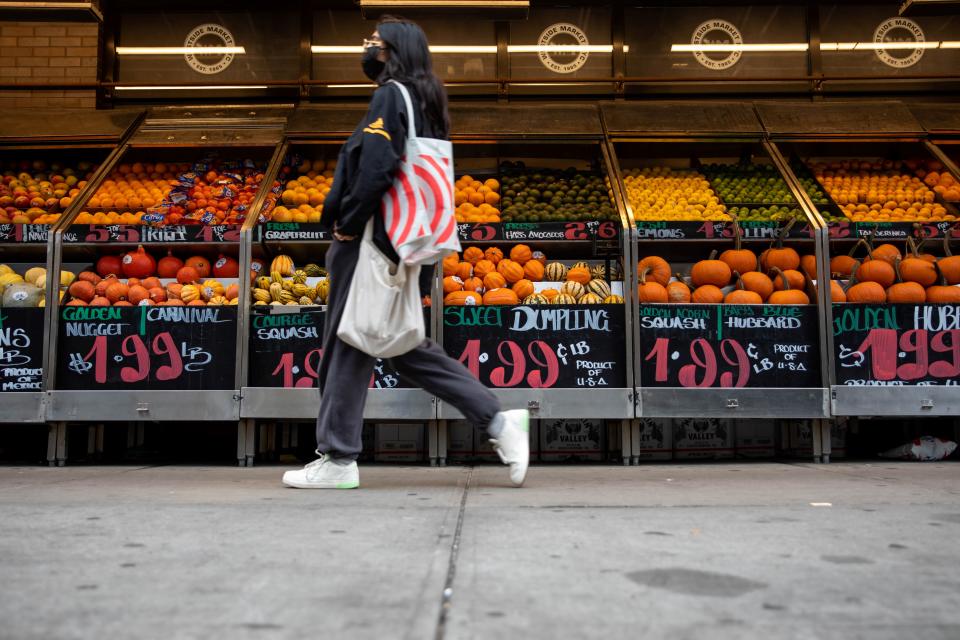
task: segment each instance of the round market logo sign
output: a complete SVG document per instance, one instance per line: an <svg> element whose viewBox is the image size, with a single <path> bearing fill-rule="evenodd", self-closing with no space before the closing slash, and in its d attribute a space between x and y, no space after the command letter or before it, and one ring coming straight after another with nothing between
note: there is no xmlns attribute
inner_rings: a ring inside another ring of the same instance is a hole
<svg viewBox="0 0 960 640"><path fill-rule="evenodd" d="M704 22L697 26L692 35L691 44L696 45L742 45L744 40L738 28L730 22L719 19L712 19ZM694 56L698 63L711 70L723 70L734 66L740 59L743 51L716 52L694 51Z"/></svg>
<svg viewBox="0 0 960 640"><path fill-rule="evenodd" d="M546 28L541 34L538 41L539 50L538 54L541 62L546 68L556 73L565 74L572 73L580 69L587 61L589 54L587 49L589 42L585 33L578 26L568 23L557 23ZM571 52L559 51L556 47L571 47Z"/></svg>
<svg viewBox="0 0 960 640"><path fill-rule="evenodd" d="M878 45L890 43L925 43L925 35L919 24L911 19L903 18L891 18L881 23L874 32L873 41ZM915 65L922 57L924 53L924 48L908 48L882 49L878 48L875 51L878 58L886 65L895 68L905 68Z"/></svg>
<svg viewBox="0 0 960 640"><path fill-rule="evenodd" d="M233 47L237 45L231 32L220 24L207 23L199 25L190 32L184 42L184 47ZM235 54L198 54L185 54L185 60L190 67L199 73L211 75L224 71L232 62Z"/></svg>

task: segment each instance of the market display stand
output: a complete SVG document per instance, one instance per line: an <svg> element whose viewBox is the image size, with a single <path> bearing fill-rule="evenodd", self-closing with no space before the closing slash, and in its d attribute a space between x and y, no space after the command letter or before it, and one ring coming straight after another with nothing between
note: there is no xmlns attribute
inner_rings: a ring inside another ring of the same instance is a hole
<svg viewBox="0 0 960 640"><path fill-rule="evenodd" d="M571 320L534 329L542 314L559 307L446 307L438 327L437 338L451 356L464 362L496 394L503 408L528 408L532 419L551 420L595 419L618 425L624 462L629 464L629 420L634 416L636 399L630 357L633 348L632 309L636 301L631 287L625 286L623 305L573 305L563 309ZM615 186L617 177L597 109L591 105L539 106L451 104L457 173L505 178L498 170L514 161L523 162L528 175L541 169L592 168ZM611 270L623 263L623 281L631 282L633 261L628 231L630 223L618 189L611 187L611 197L619 219L614 221L465 223L458 225L462 247L498 247L506 257L516 243L524 244L554 260L606 262ZM439 433L446 434L449 422L464 417L448 403L438 402ZM440 442L441 464L445 463L446 439Z"/></svg>
<svg viewBox="0 0 960 640"><path fill-rule="evenodd" d="M244 437L237 449L241 464L252 465L257 452L256 423L260 421L260 451L272 448L276 421L312 421L317 419L320 400L316 379L326 307L252 307L248 293L242 301L241 313L251 318L248 333L241 337L245 354L240 358L241 404ZM285 139L277 154L278 162L270 167L265 182L293 180L298 176L296 165L318 161L329 164L336 160L340 147L366 112L361 106L300 107L289 117ZM250 256L264 261L267 265L278 255L290 255L298 266L316 262L321 265L332 238L317 222L260 222L252 217L241 230L242 241ZM364 411L364 418L373 421L418 421L426 424L432 463L437 463L436 401L420 389L405 388L396 373L380 362L374 374ZM426 313L429 334L436 321L434 308ZM291 165L291 173L283 174L284 164ZM283 327L299 327L296 331L284 331Z"/></svg>
<svg viewBox="0 0 960 640"><path fill-rule="evenodd" d="M828 304L824 303L824 317L827 328L825 351L829 355L830 413L834 416L914 416L955 416L960 410L960 399L955 391L960 380L957 358L948 355L958 332L941 328L950 322L948 305L928 304ZM945 152L926 139L927 132L910 111L900 103L870 102L808 105L774 103L758 105L757 111L771 139L787 154L807 161L888 160L907 173L906 161L938 160L956 175L957 167ZM901 245L907 239L942 238L944 234L958 235L953 222L843 222L829 225L829 256L843 254L861 238L869 238ZM823 432L824 460L829 460L830 431Z"/></svg>
<svg viewBox="0 0 960 640"><path fill-rule="evenodd" d="M94 180L112 160L116 146L138 123L142 113L135 110L122 110L108 113L66 110L43 110L27 120L19 110L0 110L0 159L6 168L34 175L59 173L56 167L66 167L82 180L85 172L94 170L95 176L66 207L55 205L51 210L67 216L90 191ZM14 424L46 422L47 394L50 382L47 363L51 344L47 330L52 314L51 297L57 293L58 278L50 277L47 281L43 308L0 308L0 403L3 407L0 422ZM45 267L48 274L56 273L51 225L23 223L0 224L0 262L10 265L20 274L29 267ZM43 123L41 132L36 130L36 122ZM57 454L54 446L49 455L53 457Z"/></svg>
<svg viewBox="0 0 960 640"><path fill-rule="evenodd" d="M63 465L66 455L66 426L68 422L220 421L239 422L241 381L236 363L241 361L246 319L239 306L202 307L88 307L62 307L51 303L47 419L55 425L52 448L56 462ZM213 158L269 164L276 154L286 116L285 110L217 109L155 109L143 122L134 134L122 143L91 186L96 190L119 163L188 161L202 166ZM57 224L53 240L53 266L70 265L82 270L106 253L117 254L143 246L148 252L177 251L204 255L214 262L221 253L249 265L248 246L241 243L240 225L168 224L162 227L134 224L74 224L77 216L90 199L85 199ZM263 180L250 208L256 211L270 185ZM250 294L248 278L239 278L241 296Z"/></svg>

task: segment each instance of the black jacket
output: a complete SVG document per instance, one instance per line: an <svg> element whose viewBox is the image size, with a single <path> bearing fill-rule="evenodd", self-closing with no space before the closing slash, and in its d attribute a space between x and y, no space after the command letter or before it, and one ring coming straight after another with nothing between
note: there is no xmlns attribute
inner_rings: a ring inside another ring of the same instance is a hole
<svg viewBox="0 0 960 640"><path fill-rule="evenodd" d="M370 103L367 113L340 151L333 185L325 200L321 223L332 230L336 224L337 231L345 235L361 235L369 219L373 216L375 221L374 242L393 262L400 261L386 233L380 207L382 196L391 187L405 147L408 133L408 117L405 103L399 89L390 82L377 88ZM418 95L413 85L404 83L410 94L414 109L414 120L418 136L437 137L433 124L423 118Z"/></svg>

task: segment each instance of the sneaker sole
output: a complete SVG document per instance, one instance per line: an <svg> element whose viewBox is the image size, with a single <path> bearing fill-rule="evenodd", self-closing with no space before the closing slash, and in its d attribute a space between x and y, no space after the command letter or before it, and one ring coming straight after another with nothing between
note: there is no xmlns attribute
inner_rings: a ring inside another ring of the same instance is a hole
<svg viewBox="0 0 960 640"><path fill-rule="evenodd" d="M359 482L348 483L330 484L304 483L293 482L284 480L283 484L288 487L300 489L317 489L340 490L359 489Z"/></svg>
<svg viewBox="0 0 960 640"><path fill-rule="evenodd" d="M520 487L524 484L527 473L529 469L529 450L528 448L527 459L527 463L523 473L523 475L519 481L514 481L511 476L511 481L515 487ZM528 411L524 416L523 422L521 428L523 432L529 434L529 421L530 419Z"/></svg>

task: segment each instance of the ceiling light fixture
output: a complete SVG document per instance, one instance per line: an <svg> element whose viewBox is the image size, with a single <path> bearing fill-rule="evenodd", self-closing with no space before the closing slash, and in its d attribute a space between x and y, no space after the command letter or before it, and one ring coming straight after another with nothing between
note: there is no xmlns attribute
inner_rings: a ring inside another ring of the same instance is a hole
<svg viewBox="0 0 960 640"><path fill-rule="evenodd" d="M181 90L185 91L200 90L265 90L269 88L265 85L169 85L167 86L118 86L114 88L118 91L153 91L157 90L164 91Z"/></svg>
<svg viewBox="0 0 960 640"><path fill-rule="evenodd" d="M196 56L201 55L242 55L246 54L245 47L239 46L213 46L207 47L203 46L195 47L132 47L118 46L116 49L116 55L125 55L129 56L144 55L192 55Z"/></svg>
<svg viewBox="0 0 960 640"><path fill-rule="evenodd" d="M740 44L671 44L671 52L686 52L695 53L699 52L710 53L755 52L775 52L798 51L807 51L810 46L806 43L774 43Z"/></svg>

